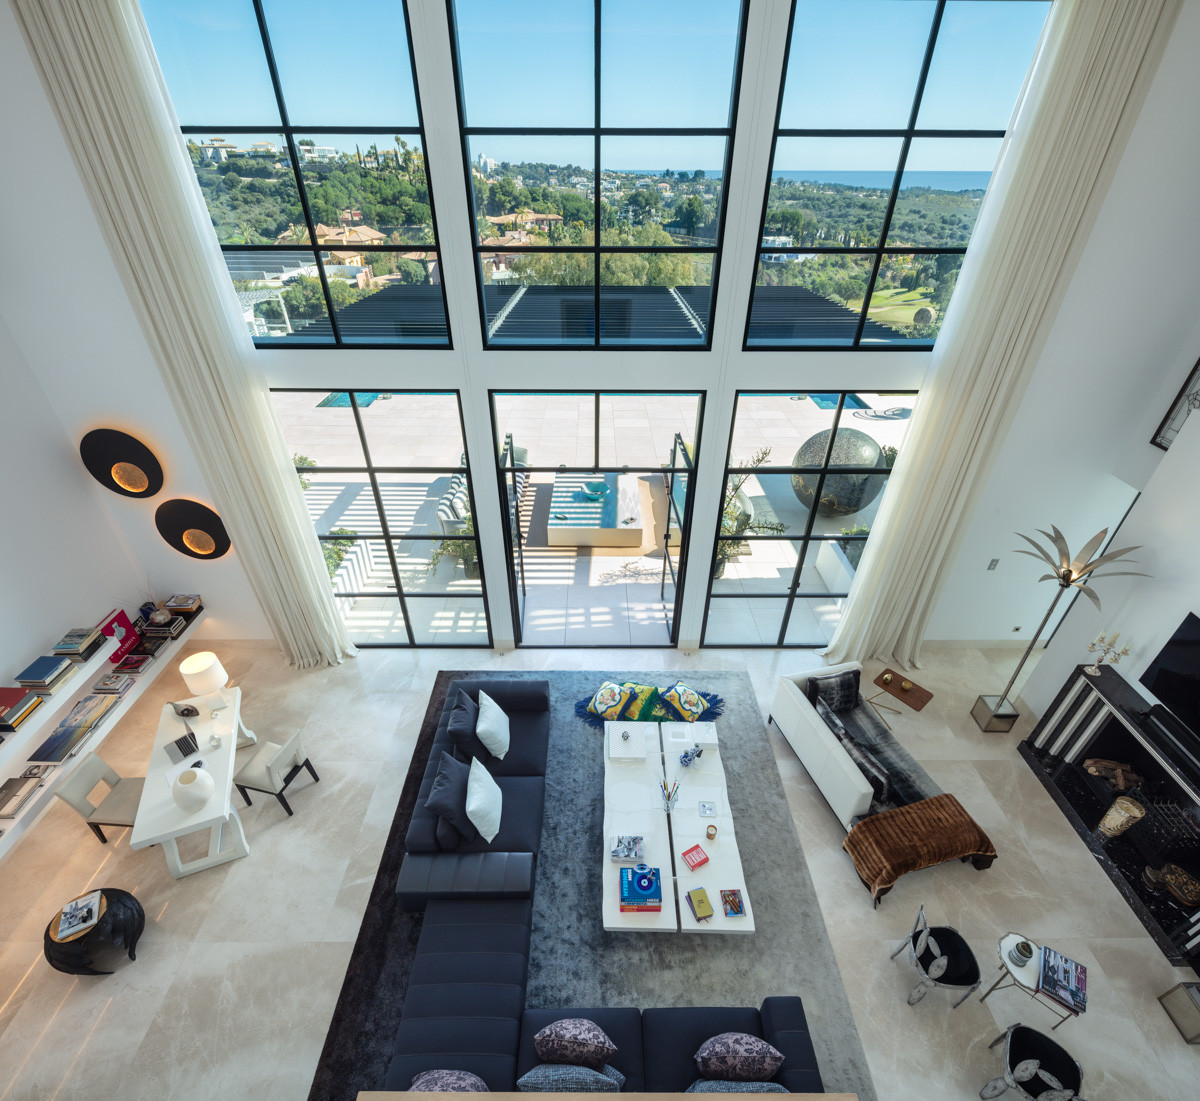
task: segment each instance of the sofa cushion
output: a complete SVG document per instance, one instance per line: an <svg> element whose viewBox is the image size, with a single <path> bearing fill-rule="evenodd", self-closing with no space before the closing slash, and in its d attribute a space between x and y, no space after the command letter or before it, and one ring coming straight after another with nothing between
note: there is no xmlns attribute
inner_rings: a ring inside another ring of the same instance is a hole
<svg viewBox="0 0 1200 1101"><path fill-rule="evenodd" d="M838 673L820 676L810 676L807 685L807 695L810 702L815 703L818 698L824 699L831 710L836 713L849 710L857 705L859 700L860 670L848 670Z"/></svg>
<svg viewBox="0 0 1200 1101"><path fill-rule="evenodd" d="M439 761L436 774L429 795L424 804L426 809L441 818L447 819L456 829L464 842L478 839L478 831L466 813L467 791L470 770L467 765L454 759L449 753L443 752Z"/></svg>
<svg viewBox="0 0 1200 1101"><path fill-rule="evenodd" d="M462 842L456 852L461 853L486 851L536 853L540 850L545 782L542 777L517 777L499 776L494 779L501 790L504 809L498 833L490 844L477 834L473 840Z"/></svg>
<svg viewBox="0 0 1200 1101"><path fill-rule="evenodd" d="M533 1038L546 1026L565 1017L584 1018L596 1024L616 1046L617 1051L609 1060L609 1065L619 1070L626 1076L626 1092L643 1092L645 1088L645 1072L643 1056L641 1012L637 1008L623 1007L573 1007L552 1009L526 1009L523 1016L516 1074L523 1075L540 1061Z"/></svg>
<svg viewBox="0 0 1200 1101"><path fill-rule="evenodd" d="M860 745L846 729L844 725L839 733L837 729L832 730L842 747L858 769L871 785L876 800L881 803L887 803L891 794L890 778L886 769L871 752L868 748Z"/></svg>
<svg viewBox="0 0 1200 1101"><path fill-rule="evenodd" d="M841 739L846 733L846 729L841 719L830 708L823 698L818 697L813 705L817 713L831 731Z"/></svg>
<svg viewBox="0 0 1200 1101"><path fill-rule="evenodd" d="M610 681L603 681L586 708L589 712L606 721L614 721L621 718L632 697L632 692L623 685Z"/></svg>
<svg viewBox="0 0 1200 1101"><path fill-rule="evenodd" d="M598 1025L588 1019L567 1017L556 1021L541 1029L534 1037L535 1050L543 1063L579 1065L597 1070L611 1059L617 1050L616 1046Z"/></svg>
<svg viewBox="0 0 1200 1101"><path fill-rule="evenodd" d="M435 833L438 849L444 853L452 853L456 851L463 838L461 834L449 819L437 816L436 821Z"/></svg>
<svg viewBox="0 0 1200 1101"><path fill-rule="evenodd" d="M509 721L505 713L493 699L481 690L478 699L478 715L475 727L475 734L492 756L498 759L504 759L510 746L510 730Z"/></svg>
<svg viewBox="0 0 1200 1101"><path fill-rule="evenodd" d="M678 721L695 722L708 710L709 704L700 693L686 685L681 680L659 693L659 700Z"/></svg>
<svg viewBox="0 0 1200 1101"><path fill-rule="evenodd" d="M464 691L458 690L450 712L447 732L458 753L467 759L480 757L486 761L490 754L484 742L478 737L476 732L479 714L479 708L475 701Z"/></svg>
<svg viewBox="0 0 1200 1101"><path fill-rule="evenodd" d="M784 1055L757 1035L739 1032L724 1032L707 1039L695 1053L696 1066L703 1078L743 1082L768 1081L777 1073L784 1061Z"/></svg>
<svg viewBox="0 0 1200 1101"><path fill-rule="evenodd" d="M754 1008L704 1007L684 1008L653 1008L642 1011L642 1041L645 1054L645 1092L683 1092L699 1077L713 1077L705 1074L698 1075L694 1055L702 1043L725 1030L762 1035L759 1011Z"/></svg>
<svg viewBox="0 0 1200 1101"><path fill-rule="evenodd" d="M625 1084L625 1076L613 1067L605 1065L596 1070L581 1065L541 1063L517 1080L517 1090L524 1092L619 1092Z"/></svg>
<svg viewBox="0 0 1200 1101"><path fill-rule="evenodd" d="M500 788L477 757L470 765L466 796L466 814L483 838L490 844L496 836L500 827L502 815L502 796Z"/></svg>
<svg viewBox="0 0 1200 1101"><path fill-rule="evenodd" d="M784 1054L785 1062L775 1079L793 1093L824 1093L824 1088L801 999L794 996L774 996L764 999L761 1008L762 1035L771 1045Z"/></svg>
<svg viewBox="0 0 1200 1101"><path fill-rule="evenodd" d="M623 682L623 687L629 690L632 694L624 712L624 718L631 721L650 720L653 710L658 702L659 692L656 686L639 684L635 682Z"/></svg>
<svg viewBox="0 0 1200 1101"><path fill-rule="evenodd" d="M487 1084L478 1076L466 1071L440 1069L421 1072L413 1078L409 1090L416 1092L488 1092Z"/></svg>
<svg viewBox="0 0 1200 1101"><path fill-rule="evenodd" d="M463 1070L477 1075L485 1081L491 1091L510 1092L515 1088L515 1051L517 1040L517 1021L507 1018L453 1016L403 1019L397 1029L392 1061L383 1085L385 1089L406 1090L415 1075L427 1070L448 1069Z"/></svg>
<svg viewBox="0 0 1200 1101"><path fill-rule="evenodd" d="M685 1092L694 1093L789 1093L788 1089L781 1084L767 1081L763 1082L737 1081L705 1079L698 1079Z"/></svg>

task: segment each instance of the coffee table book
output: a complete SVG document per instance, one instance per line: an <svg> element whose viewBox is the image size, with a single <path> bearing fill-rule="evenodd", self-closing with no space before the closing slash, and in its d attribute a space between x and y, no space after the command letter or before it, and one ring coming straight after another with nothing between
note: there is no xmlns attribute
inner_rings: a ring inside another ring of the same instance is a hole
<svg viewBox="0 0 1200 1101"><path fill-rule="evenodd" d="M682 856L689 868L693 870L708 862L708 856L698 843L683 851Z"/></svg>
<svg viewBox="0 0 1200 1101"><path fill-rule="evenodd" d="M60 691L77 675L78 666L69 662L65 669L53 678L51 682L45 685L31 686L32 690L43 697L52 697Z"/></svg>
<svg viewBox="0 0 1200 1101"><path fill-rule="evenodd" d="M99 919L101 907L101 891L97 890L68 903L62 910L57 935L59 940L78 935L95 925Z"/></svg>
<svg viewBox="0 0 1200 1101"><path fill-rule="evenodd" d="M697 922L710 920L714 913L706 891L703 887L698 887L687 892L685 897L693 916Z"/></svg>
<svg viewBox="0 0 1200 1101"><path fill-rule="evenodd" d="M16 679L19 684L29 687L43 687L51 683L72 665L68 658L59 656L42 656L37 658L18 674Z"/></svg>
<svg viewBox="0 0 1200 1101"><path fill-rule="evenodd" d="M1042 948L1041 967L1038 982L1038 990L1052 998L1072 1013L1083 1013L1086 1008L1086 967L1066 957L1046 945Z"/></svg>
<svg viewBox="0 0 1200 1101"><path fill-rule="evenodd" d="M2 687L0 691L0 733L16 731L22 722L44 702L44 697L24 687Z"/></svg>
<svg viewBox="0 0 1200 1101"><path fill-rule="evenodd" d="M35 792L42 782L42 777L20 777L7 779L0 787L0 819L13 819L24 804Z"/></svg>
<svg viewBox="0 0 1200 1101"><path fill-rule="evenodd" d="M639 835L618 835L611 838L610 858L613 862L636 864L644 860L645 852L644 838Z"/></svg>

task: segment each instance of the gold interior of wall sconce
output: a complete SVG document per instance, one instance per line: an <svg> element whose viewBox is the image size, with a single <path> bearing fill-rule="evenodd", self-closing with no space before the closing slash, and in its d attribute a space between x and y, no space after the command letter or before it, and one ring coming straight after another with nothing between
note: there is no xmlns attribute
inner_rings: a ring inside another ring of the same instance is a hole
<svg viewBox="0 0 1200 1101"><path fill-rule="evenodd" d="M118 462L111 467L111 475L114 482L123 489L131 493L140 494L144 493L149 487L149 479L144 471L134 464L129 462Z"/></svg>
<svg viewBox="0 0 1200 1101"><path fill-rule="evenodd" d="M216 549L216 542L209 533L196 528L189 528L182 533L182 541L189 550L198 555L211 555Z"/></svg>

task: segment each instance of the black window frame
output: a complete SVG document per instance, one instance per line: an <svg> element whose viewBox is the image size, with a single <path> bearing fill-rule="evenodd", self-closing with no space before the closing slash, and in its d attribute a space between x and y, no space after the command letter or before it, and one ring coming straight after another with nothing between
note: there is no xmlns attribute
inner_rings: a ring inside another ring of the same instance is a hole
<svg viewBox="0 0 1200 1101"><path fill-rule="evenodd" d="M741 6L728 126L721 128L601 127L601 0L594 0L593 43L594 84L593 127L473 127L465 124L463 87L454 0L446 0L456 104L463 155L463 165L483 350L518 351L634 351L677 352L711 351L720 266L728 207L728 192L734 140L737 126L750 0L739 0ZM476 228L471 170L470 139L476 136L556 137L593 137L593 244L589 246L547 246L507 247L506 253L590 255L594 266L591 343L515 342L493 343L489 336L482 275L482 256L496 250L483 247ZM716 239L711 246L604 246L601 239L601 142L604 137L675 137L722 137L725 141L725 159L722 168L722 192ZM711 257L712 269L708 315L703 342L684 344L644 343L601 343L601 255L607 253L669 254L674 253Z"/></svg>
<svg viewBox="0 0 1200 1101"><path fill-rule="evenodd" d="M828 542L852 542L866 544L870 536L830 536L812 533L819 511L815 508L809 509L803 534L764 534L742 533L733 537L721 535L725 503L731 477L740 471L732 463L738 409L743 397L766 396L794 396L798 391L755 388L735 390L720 500L699 645L709 649L819 649L828 645L827 641L808 643L789 643L785 641L796 599L825 598L846 598L849 592L805 592L801 586L801 576L811 547ZM713 586L721 542L789 542L797 544L799 548L792 578L785 591L776 593L713 594ZM776 642L755 643L707 642L710 611L713 601L786 600ZM830 469L830 459L846 406L847 396L857 391L842 388L813 386L806 393L837 394L838 400L830 426L830 438L820 467L773 464L754 468L754 474L819 473L815 495L819 501L824 480ZM890 482L891 470L883 471L874 467L839 466L833 469L839 474L887 474ZM919 391L887 389L889 395L915 399ZM861 387L863 393L877 392L866 387Z"/></svg>
<svg viewBox="0 0 1200 1101"><path fill-rule="evenodd" d="M333 594L333 599L374 598L397 598L403 616L407 642L354 642L358 648L402 649L413 648L463 649L484 647L481 641L454 643L416 642L407 602L414 599L457 599L482 601L487 629L487 649L494 645L486 580L477 530L470 535L427 534L412 532L393 534L389 526L377 475L384 474L451 475L459 472L465 475L472 516L476 516L474 486L470 474L461 391L456 389L432 390L393 389L376 391L314 387L275 386L270 388L270 393L347 394L365 465L327 465L295 466L298 476L310 474L365 474L369 480L382 534L345 536L331 534L315 536L322 543L346 540L365 543L382 543L387 551L395 591L357 591ZM404 465L377 465L373 463L356 396L361 393L387 394L400 398L412 394L435 394L453 396L456 402L466 464L454 467L435 467ZM426 592L405 592L397 562L394 544L398 542L441 542L448 538L474 541L480 569L480 593Z"/></svg>
<svg viewBox="0 0 1200 1101"><path fill-rule="evenodd" d="M937 0L906 128L780 128L796 20L797 0L791 0L782 76L776 109L769 165L755 249L755 257L741 350L751 352L795 351L862 352L926 351L932 349L936 339L904 338L899 332L894 342L863 342L863 334L880 264L884 255L965 255L969 247L919 247L886 245L911 143L919 138L1004 138L1006 129L918 129L916 124L947 0ZM762 244L774 175L776 152L779 138L900 138L902 143L877 245L868 247L832 248L828 247L766 246ZM750 343L758 276L763 254L864 256L871 260L871 268L853 340L850 344L825 344L799 340L783 343Z"/></svg>
<svg viewBox="0 0 1200 1101"><path fill-rule="evenodd" d="M308 200L297 149L298 137L345 134L396 136L417 136L425 160L430 212L434 234L432 247L411 246L409 251L433 252L441 269L441 241L429 165L422 108L407 0L401 0L418 125L394 127L344 125L296 126L291 125L261 0L250 0L253 6L279 115L278 121L262 126L180 125L182 136L279 134L286 144L308 235L308 243L281 245L218 244L223 254L277 255L283 252L311 253L321 285L333 340L312 341L253 338L256 349L323 349L452 350L453 340L444 274L439 280L446 335L445 341L391 341L343 340L321 254L325 250L317 243L316 224ZM406 246L389 243L385 245L356 244L353 251L365 253L395 253Z"/></svg>

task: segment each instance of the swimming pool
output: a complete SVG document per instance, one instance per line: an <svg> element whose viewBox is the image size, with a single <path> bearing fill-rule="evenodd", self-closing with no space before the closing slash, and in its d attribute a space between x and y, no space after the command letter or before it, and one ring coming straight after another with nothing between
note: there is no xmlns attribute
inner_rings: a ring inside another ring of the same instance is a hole
<svg viewBox="0 0 1200 1101"><path fill-rule="evenodd" d="M832 410L837 408L838 394L834 393L809 393L808 397L822 410ZM853 393L847 393L843 408L858 409L869 408L868 404Z"/></svg>

